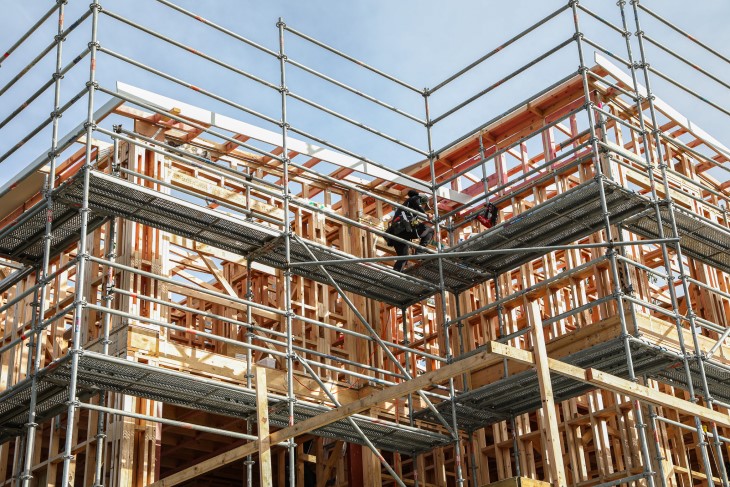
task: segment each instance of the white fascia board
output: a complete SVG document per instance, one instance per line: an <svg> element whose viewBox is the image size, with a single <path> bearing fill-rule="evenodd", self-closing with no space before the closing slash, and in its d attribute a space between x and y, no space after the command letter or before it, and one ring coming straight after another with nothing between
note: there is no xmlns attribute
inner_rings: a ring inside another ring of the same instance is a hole
<svg viewBox="0 0 730 487"><path fill-rule="evenodd" d="M654 104L657 109L668 117L677 122L677 124L705 143L719 154L730 159L730 150L720 142L658 97L654 94ZM614 77L629 87L633 87L633 82L631 77L599 53L595 53L595 60L597 64L605 69ZM641 96L646 97L647 93L646 88L639 84L638 89Z"/></svg>
<svg viewBox="0 0 730 487"><path fill-rule="evenodd" d="M50 148L45 152L39 156L30 164L23 169L3 185L0 189L0 197L15 187L18 183L44 167L49 161L48 155L52 149ZM86 122L85 120L57 142L57 150L61 152L66 149L87 132L85 126ZM100 108L95 111L93 117L95 122L101 121L120 105L124 101L115 97L108 101Z"/></svg>
<svg viewBox="0 0 730 487"><path fill-rule="evenodd" d="M160 108L167 111L176 108L181 110L180 115L197 121L203 124L212 126L238 134L281 148L283 138L281 133L272 131L191 105L136 87L117 81L117 92L126 96ZM287 137L287 149L329 163L380 179L430 193L427 183L421 185L382 168L374 166L366 161L290 137ZM465 203L473 198L460 192L445 188L439 188L438 197L461 203Z"/></svg>

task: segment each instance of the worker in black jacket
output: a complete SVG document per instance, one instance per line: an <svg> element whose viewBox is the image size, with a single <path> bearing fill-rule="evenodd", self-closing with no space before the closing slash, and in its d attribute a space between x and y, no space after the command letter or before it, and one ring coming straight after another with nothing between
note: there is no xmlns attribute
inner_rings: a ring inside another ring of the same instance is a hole
<svg viewBox="0 0 730 487"><path fill-rule="evenodd" d="M398 207L395 212L390 228L392 234L400 238L407 240L419 238L419 244L424 247L428 246L432 242L434 235L434 229L430 226L419 220L417 215L410 211ZM415 190L409 190L407 198L403 204L403 206L424 214L427 212L428 204L428 197L420 194ZM393 245L398 256L402 256L409 255L409 246L405 243L396 241L392 241ZM407 260L397 260L392 268L397 271L401 271Z"/></svg>

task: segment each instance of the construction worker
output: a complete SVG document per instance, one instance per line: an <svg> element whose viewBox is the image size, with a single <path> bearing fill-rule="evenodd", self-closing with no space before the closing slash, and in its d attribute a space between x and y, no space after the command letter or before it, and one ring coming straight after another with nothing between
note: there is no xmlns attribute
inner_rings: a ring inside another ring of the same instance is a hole
<svg viewBox="0 0 730 487"><path fill-rule="evenodd" d="M419 238L419 244L424 247L428 246L432 242L434 235L434 229L430 226L419 220L418 216L412 212L399 207L395 212L391 223L387 231L397 237L407 240ZM427 212L428 204L428 197L420 194L415 190L409 190L407 198L403 204L403 206L424 214ZM397 255L402 256L409 255L409 246L405 243L392 240L388 243L394 247ZM407 260L399 260L394 263L393 269L401 272Z"/></svg>

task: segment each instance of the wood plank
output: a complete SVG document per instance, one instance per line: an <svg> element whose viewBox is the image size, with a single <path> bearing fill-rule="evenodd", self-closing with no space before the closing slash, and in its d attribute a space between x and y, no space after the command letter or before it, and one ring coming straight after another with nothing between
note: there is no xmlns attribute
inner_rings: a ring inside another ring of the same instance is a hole
<svg viewBox="0 0 730 487"><path fill-rule="evenodd" d="M540 393L542 401L542 411L547 424L545 431L545 440L544 448L547 452L547 457L549 464L550 477L555 485L566 485L565 471L560 441L560 433L556 413L549 366L542 321L538 301L530 301L527 305L528 318L532 327L533 337L533 358L537 372Z"/></svg>
<svg viewBox="0 0 730 487"><path fill-rule="evenodd" d="M260 481L261 487L272 487L272 471L269 429L268 402L266 382L266 369L262 367L256 367L256 406L257 414L258 438Z"/></svg>
<svg viewBox="0 0 730 487"><path fill-rule="evenodd" d="M284 214L282 209L252 199L248 202L245 195L236 192L216 185L194 177L177 170L173 171L171 181L173 185L192 191L199 194L204 197L209 196L217 200L225 201L228 204L244 210L249 209L254 212L261 214L268 215L279 220L283 219Z"/></svg>
<svg viewBox="0 0 730 487"><path fill-rule="evenodd" d="M205 255L201 253L199 254L201 258L204 262L206 266L227 293L231 296L235 298L239 297L235 290L224 276L222 272L212 260L212 259Z"/></svg>

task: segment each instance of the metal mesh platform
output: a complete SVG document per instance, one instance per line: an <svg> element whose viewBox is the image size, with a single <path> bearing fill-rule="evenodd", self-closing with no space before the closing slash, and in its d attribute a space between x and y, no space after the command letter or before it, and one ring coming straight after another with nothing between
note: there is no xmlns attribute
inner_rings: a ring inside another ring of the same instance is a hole
<svg viewBox="0 0 730 487"><path fill-rule="evenodd" d="M258 261L279 268L284 268L284 242L276 230L212 210L93 170L90 174L89 204L92 211L90 215L90 227L95 228L110 216L121 217L245 256L255 253ZM353 263L331 267L327 269L344 290L401 307L416 302L435 293L438 289L434 282L395 272L382 265L371 263ZM40 203L24 215L23 220L0 235L0 254L19 260L33 261L42 256L42 239L46 217L44 202ZM54 196L54 249L60 251L77 239L80 225L78 210L82 201L82 178L77 176L57 189ZM352 260L352 255L311 242L305 242L320 260ZM294 267L293 273L324 283L329 282L319 267ZM293 240L291 248L292 262L312 261L311 257L301 243Z"/></svg>
<svg viewBox="0 0 730 487"><path fill-rule="evenodd" d="M230 384L198 378L194 376L91 352L85 352L80 356L78 383L80 397L88 397L102 390L111 391L229 416L249 418L253 413L255 419L255 391ZM353 415L353 419L373 443L380 449L406 452L425 451L450 442L450 437L439 434L362 415ZM71 357L67 356L56 361L39 373L38 416L39 422L65 411L68 398L67 389L70 378ZM17 435L27 421L31 386L31 380L26 380L0 394L0 441L5 441ZM342 420L312 432L317 435L358 443L363 442L347 421ZM281 428L288 426L287 397L269 394L270 423ZM328 407L298 400L295 407L295 421L301 421L330 410Z"/></svg>
<svg viewBox="0 0 730 487"><path fill-rule="evenodd" d="M534 370L528 370L459 395L456 399L456 408L460 428L469 431L495 423L515 415L537 410L542 407L537 376ZM646 375L657 380L682 388L687 388L687 382L680 356L675 352L661 348L637 338L631 338L631 351L636 376ZM562 361L584 368L595 368L623 378L628 378L624 340L616 338L565 357ZM730 371L711 361L705 361L705 368L709 386L712 396L722 401L730 400ZM556 402L562 401L581 395L595 387L557 374L551 373L551 381ZM690 366L693 384L697 393L701 394L699 371L696 362L692 361ZM450 417L452 409L451 401L444 401L435 406L446 417ZM436 423L436 419L431 411L426 409L415 414L417 418Z"/></svg>
<svg viewBox="0 0 730 487"><path fill-rule="evenodd" d="M674 213L683 253L690 257L706 263L725 272L730 274L730 229L722 227L716 223L703 219L694 213L675 204ZM659 238L659 228L655 211L650 208L638 215L624 222L624 226L631 231L640 235L650 238ZM670 224L669 208L663 205L659 208L665 237L673 235L673 231Z"/></svg>
<svg viewBox="0 0 730 487"><path fill-rule="evenodd" d="M43 253L43 239L48 213L46 201L42 201L24 213L18 221L0 232L0 255L21 262L33 264L38 262ZM80 218L78 210L54 200L52 207L52 221L51 255L54 255L63 250L79 238ZM88 227L92 230L101 225L106 218L102 215L95 214L90 216Z"/></svg>
<svg viewBox="0 0 730 487"><path fill-rule="evenodd" d="M594 179L569 190L451 248L447 252L458 252L550 246L568 244L585 237L603 228L604 223L599 194L601 181ZM529 252L519 252L450 259L455 264L481 271L483 276L507 271L545 254L541 251ZM650 204L647 199L608 180L603 180L608 209L612 223L618 223L646 209ZM405 272L424 278L437 270L437 261L429 261ZM473 286L467 278L465 285L453 281L446 284L450 289L457 292Z"/></svg>

